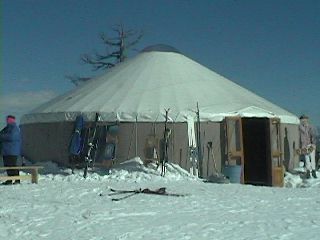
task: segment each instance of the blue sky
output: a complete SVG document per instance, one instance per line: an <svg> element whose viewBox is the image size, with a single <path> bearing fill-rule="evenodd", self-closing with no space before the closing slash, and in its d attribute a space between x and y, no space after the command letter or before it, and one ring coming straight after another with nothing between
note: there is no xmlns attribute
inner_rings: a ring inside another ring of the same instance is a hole
<svg viewBox="0 0 320 240"><path fill-rule="evenodd" d="M102 47L98 37L99 33L111 34L111 27L122 22L127 28L144 31L144 36L137 48L142 49L149 45L160 43L172 45L186 55L214 71L247 88L297 115L304 113L310 115L313 124L320 125L320 113L319 109L320 85L320 1L304 0L270 0L266 1L258 0L201 0L197 1L113 0L2 0L1 13L1 69L1 116L8 114L15 114L19 117L24 113L44 102L74 87L64 76L69 75L94 76L97 72L92 72L90 66L82 64L80 60L80 54L101 51Z"/></svg>

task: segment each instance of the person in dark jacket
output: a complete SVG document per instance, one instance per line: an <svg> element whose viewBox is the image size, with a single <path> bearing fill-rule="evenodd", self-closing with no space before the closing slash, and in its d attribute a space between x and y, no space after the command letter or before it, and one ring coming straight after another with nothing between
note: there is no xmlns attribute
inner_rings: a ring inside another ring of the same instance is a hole
<svg viewBox="0 0 320 240"><path fill-rule="evenodd" d="M5 128L0 131L0 141L2 146L1 153L3 157L3 163L4 167L17 166L17 161L21 151L21 137L19 128L16 124L16 121L14 116L10 115L8 115L6 119L7 124ZM7 170L7 175L10 176L19 176L19 170ZM13 182L10 179L2 184L12 184ZM20 183L20 181L19 180L15 180L14 184L15 183Z"/></svg>

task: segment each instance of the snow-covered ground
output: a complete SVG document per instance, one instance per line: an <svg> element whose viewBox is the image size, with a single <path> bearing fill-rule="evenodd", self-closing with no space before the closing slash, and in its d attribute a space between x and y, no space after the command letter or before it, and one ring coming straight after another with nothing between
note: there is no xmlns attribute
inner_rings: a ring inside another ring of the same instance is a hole
<svg viewBox="0 0 320 240"><path fill-rule="evenodd" d="M105 171L91 172L86 180L82 177L83 173L80 169L72 175L70 169L61 169L51 163L46 164L46 170L41 173L38 185L25 182L19 185L0 186L0 239L25 239L29 240L48 239L74 239L79 240L108 239L198 239L224 239L282 239L299 240L303 239L316 240L320 239L320 180L316 179L307 180L301 180L299 176L287 174L286 179L286 187L282 188L260 187L236 184L223 184L205 183L191 176L185 171L174 165L169 166L166 177L161 177L159 171L155 170L154 166L144 167L138 157L109 172ZM108 196L110 188L130 190L142 188L156 189L164 186L171 193L189 194L181 197L138 194L120 201L111 201L112 196Z"/></svg>

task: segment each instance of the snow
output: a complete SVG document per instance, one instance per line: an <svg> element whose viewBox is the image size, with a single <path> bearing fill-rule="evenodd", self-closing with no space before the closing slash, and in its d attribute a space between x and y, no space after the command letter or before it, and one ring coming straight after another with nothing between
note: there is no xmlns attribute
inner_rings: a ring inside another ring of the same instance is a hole
<svg viewBox="0 0 320 240"><path fill-rule="evenodd" d="M84 179L82 170L76 170L74 175L69 168L61 168L52 163L45 163L45 170L40 173L39 184L34 184L24 181L19 185L1 186L0 223L0 239L60 239L94 240L103 239L168 239L238 239L298 239L320 239L320 179L302 180L298 175L287 173L285 180L286 187L282 188L260 187L248 185L204 183L176 165L170 164L165 178L160 176L160 170L154 165L144 166L138 157L115 167L111 171L99 169L89 173L88 177ZM111 201L110 188L130 190L142 188L156 189L164 186L169 193L189 194L183 197L179 197L139 194L120 201Z"/></svg>

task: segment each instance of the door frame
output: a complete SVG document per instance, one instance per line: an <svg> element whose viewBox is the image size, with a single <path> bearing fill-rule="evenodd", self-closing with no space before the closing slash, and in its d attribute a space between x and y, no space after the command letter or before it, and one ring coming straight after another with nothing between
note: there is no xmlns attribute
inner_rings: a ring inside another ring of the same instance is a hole
<svg viewBox="0 0 320 240"><path fill-rule="evenodd" d="M285 171L283 161L283 156L284 158L283 152L281 128L281 122L280 118L270 118L270 148L271 152L270 156L271 182L272 186L284 187L284 173Z"/></svg>
<svg viewBox="0 0 320 240"><path fill-rule="evenodd" d="M225 154L227 157L226 162L230 165L235 165L237 159L240 159L241 171L240 183L244 184L244 159L243 142L242 121L241 117L233 116L235 117L225 117L225 125L224 123L225 129L225 135L226 139L225 150ZM238 129L236 129L237 123L238 125Z"/></svg>
<svg viewBox="0 0 320 240"><path fill-rule="evenodd" d="M267 171L268 179L265 185L278 186L283 186L284 179L283 159L281 135L281 122L280 118L269 118L269 141L269 153L266 157L268 167ZM241 177L240 182L245 185L244 178L244 165L245 163L244 158L243 131L242 123L242 119L247 117L239 117L235 116L233 117L225 117L224 122L226 144L225 145L225 152L226 160L227 164L235 165L235 160L240 158L241 168ZM235 129L237 124L239 129ZM238 140L238 143L234 142Z"/></svg>

